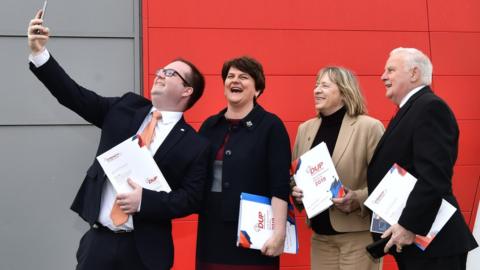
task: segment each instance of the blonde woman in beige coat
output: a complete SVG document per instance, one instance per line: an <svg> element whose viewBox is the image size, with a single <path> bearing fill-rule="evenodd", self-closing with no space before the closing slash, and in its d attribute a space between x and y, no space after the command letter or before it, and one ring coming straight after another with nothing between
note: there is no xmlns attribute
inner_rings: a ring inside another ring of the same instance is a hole
<svg viewBox="0 0 480 270"><path fill-rule="evenodd" d="M313 231L311 242L311 269L334 270L372 270L381 268L381 262L371 259L364 248L373 241L369 229L371 217L363 203L367 197L367 168L376 146L384 131L384 125L379 121L366 115L365 104L356 79L352 72L344 68L338 67L327 67L320 70L317 77L316 85L313 92L317 116L303 123L299 126L292 157L293 161L322 141L326 143L339 176L346 189L345 197L338 199L333 199L334 205L322 213L309 220L309 225ZM302 190L293 183L292 192L297 207L302 210Z"/></svg>

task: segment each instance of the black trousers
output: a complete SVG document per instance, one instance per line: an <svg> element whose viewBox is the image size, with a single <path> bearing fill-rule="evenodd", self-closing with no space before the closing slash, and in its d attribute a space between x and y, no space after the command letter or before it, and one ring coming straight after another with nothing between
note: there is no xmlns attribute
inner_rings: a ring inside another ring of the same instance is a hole
<svg viewBox="0 0 480 270"><path fill-rule="evenodd" d="M115 233L104 227L92 228L84 234L80 241L79 247L76 255L78 263L76 269L81 270L129 270L133 269L137 270L148 270L143 264L136 248L133 232L123 233Z"/></svg>
<svg viewBox="0 0 480 270"><path fill-rule="evenodd" d="M410 257L400 253L394 256L398 266L399 270L427 270L431 269L440 270L465 270L466 268L467 253L457 255L453 256L443 257L430 258L426 257Z"/></svg>

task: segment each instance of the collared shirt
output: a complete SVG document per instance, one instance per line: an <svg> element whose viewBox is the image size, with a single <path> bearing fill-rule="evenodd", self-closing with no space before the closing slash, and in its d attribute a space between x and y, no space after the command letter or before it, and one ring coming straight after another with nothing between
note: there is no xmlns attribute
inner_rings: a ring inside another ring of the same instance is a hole
<svg viewBox="0 0 480 270"><path fill-rule="evenodd" d="M119 227L115 227L110 217L111 210L115 201L116 193L110 181L105 181L102 192L100 211L98 220L102 225L111 229L112 230L134 230L132 216L130 215L127 222ZM177 122L181 119L183 112L160 111L162 118L157 123L155 130L155 134L149 147L150 152L154 157L154 155ZM44 51L36 55L29 54L29 59L37 68L49 61L50 55L46 48ZM154 106L146 116L143 122L136 133L141 134L151 120L153 111L158 110ZM138 212L140 209L141 205L139 205Z"/></svg>
<svg viewBox="0 0 480 270"><path fill-rule="evenodd" d="M105 181L102 193L101 206L98 220L102 225L111 229L112 230L134 230L132 216L130 215L127 222L119 227L115 227L110 217L111 210L115 199L116 193L110 181ZM153 156L175 125L182 117L183 113L181 112L160 111L162 116L162 117L157 123L155 130L155 134L149 147L150 152ZM152 118L152 112L156 110L153 106L152 108L145 118L137 133L137 134L141 134ZM141 204L139 206L138 212L140 210Z"/></svg>
<svg viewBox="0 0 480 270"><path fill-rule="evenodd" d="M402 100L399 105L399 109L400 108L405 105L412 96L423 88L425 87L425 85L421 85L417 87L410 91Z"/></svg>

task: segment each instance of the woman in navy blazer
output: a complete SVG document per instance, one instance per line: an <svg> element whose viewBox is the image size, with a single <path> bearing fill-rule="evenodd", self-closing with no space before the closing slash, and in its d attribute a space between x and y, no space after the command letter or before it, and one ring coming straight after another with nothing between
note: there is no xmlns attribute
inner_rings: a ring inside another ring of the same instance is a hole
<svg viewBox="0 0 480 270"><path fill-rule="evenodd" d="M279 256L283 251L285 236L285 225L287 213L287 204L289 193L289 167L291 158L288 134L281 120L275 115L264 110L256 101L265 88L265 78L261 64L249 57L240 57L223 63L222 76L224 83L224 93L227 100L227 108L207 119L200 128L200 133L211 141L211 167L206 187L204 204L199 216L196 265L196 269L238 269L270 269L279 269ZM247 192L272 198L272 204L275 221L274 234L266 243L261 251L236 247L240 192Z"/></svg>

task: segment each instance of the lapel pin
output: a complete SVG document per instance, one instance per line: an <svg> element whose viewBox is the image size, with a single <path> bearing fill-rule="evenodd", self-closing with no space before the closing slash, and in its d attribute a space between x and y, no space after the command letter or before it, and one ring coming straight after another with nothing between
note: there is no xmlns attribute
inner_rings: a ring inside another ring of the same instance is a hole
<svg viewBox="0 0 480 270"><path fill-rule="evenodd" d="M251 121L247 121L246 124L247 127L251 128L253 125L253 123Z"/></svg>
<svg viewBox="0 0 480 270"><path fill-rule="evenodd" d="M183 132L186 130L183 128L179 129Z"/></svg>

